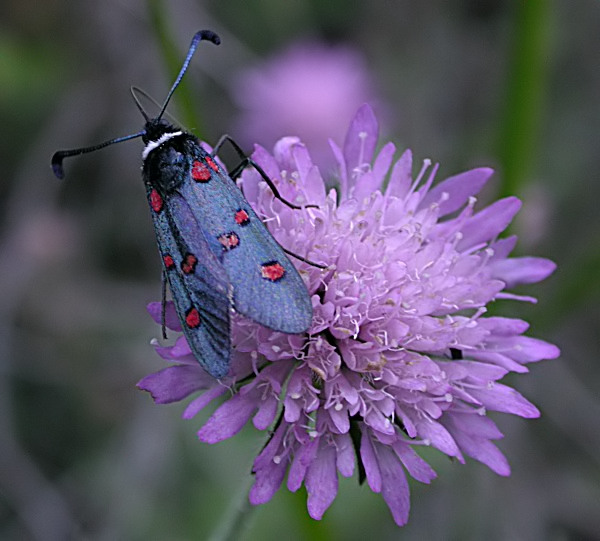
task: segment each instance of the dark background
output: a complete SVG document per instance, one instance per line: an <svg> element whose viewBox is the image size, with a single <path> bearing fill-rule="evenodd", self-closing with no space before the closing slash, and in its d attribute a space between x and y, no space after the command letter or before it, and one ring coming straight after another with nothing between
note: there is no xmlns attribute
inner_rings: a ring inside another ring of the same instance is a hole
<svg viewBox="0 0 600 541"><path fill-rule="evenodd" d="M561 346L562 358L532 366L530 374L507 380L541 408L542 419L530 421L499 415L493 416L507 436L499 444L514 469L511 477L502 479L472 460L464 467L430 451L426 456L440 476L429 486L412 483L410 524L396 528L382 499L354 479L341 480L338 498L320 523L307 518L304 490L292 495L284 487L269 504L259 507L245 539L531 539L572 540L600 538L600 363L599 358L600 170L600 3L595 0L467 0L441 1L258 0L150 2L119 0L96 2L11 0L0 6L0 489L0 539L205 539L247 491L250 464L266 438L249 427L234 439L213 447L197 442L195 432L210 411L190 422L181 420L182 404L159 408L134 386L141 377L164 366L148 343L161 332L145 313L145 303L160 298L160 268L139 173L141 144L137 140L66 162L66 180L54 179L48 164L54 150L87 145L140 130L142 120L127 90L134 83L161 101L196 29L210 28L222 35L222 46L202 45L170 110L210 142L244 123L237 95L244 92L242 72L267 60L298 39L352 47L364 62L386 138L413 149L417 165L426 156L441 163L438 180L474 166L490 165L498 169L486 198L515 192L526 203L512 230L520 235L519 253L548 257L559 263L558 271L544 283L525 289L539 298L538 306L502 305L501 312L531 320L531 333Z"/></svg>

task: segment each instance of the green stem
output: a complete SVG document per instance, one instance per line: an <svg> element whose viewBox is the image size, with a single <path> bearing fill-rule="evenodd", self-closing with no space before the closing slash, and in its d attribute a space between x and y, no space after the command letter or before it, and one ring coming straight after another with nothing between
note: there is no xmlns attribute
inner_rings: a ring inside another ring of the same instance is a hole
<svg viewBox="0 0 600 541"><path fill-rule="evenodd" d="M245 489L240 492L241 496L238 500L233 502L224 518L217 529L210 537L210 541L235 541L245 538L244 533L248 531L255 510L259 506L254 506L249 502L248 493L254 478L249 476Z"/></svg>
<svg viewBox="0 0 600 541"><path fill-rule="evenodd" d="M514 36L509 64L509 74L506 92L506 103L499 135L499 155L503 176L502 195L519 194L524 184L530 179L536 165L537 146L543 109L544 94L548 64L547 52L550 33L550 14L552 9L552 2L548 0L518 0L514 20Z"/></svg>
<svg viewBox="0 0 600 541"><path fill-rule="evenodd" d="M174 81L180 70L184 56L182 52L175 44L171 37L167 22L168 16L165 11L163 0L148 0L147 3L151 24L157 37L166 67L167 67L171 82ZM201 138L200 119L193 105L194 101L192 92L190 86L184 78L179 85L177 90L173 97L177 104L183 124L189 128L194 128L195 135Z"/></svg>

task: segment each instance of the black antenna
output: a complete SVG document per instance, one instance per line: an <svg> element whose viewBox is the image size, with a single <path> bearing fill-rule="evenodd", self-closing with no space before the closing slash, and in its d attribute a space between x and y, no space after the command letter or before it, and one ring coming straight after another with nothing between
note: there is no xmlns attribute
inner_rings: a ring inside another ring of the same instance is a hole
<svg viewBox="0 0 600 541"><path fill-rule="evenodd" d="M118 143L143 136L145 133L144 129L140 132L117 138L92 146L69 150L57 151L53 156L51 162L53 171L56 177L60 179L64 178L64 170L62 164L64 158L86 153L95 151L116 143Z"/></svg>
<svg viewBox="0 0 600 541"><path fill-rule="evenodd" d="M147 123L150 119L141 104L137 95L139 93L152 101L158 106L161 106L157 102L141 89L135 86L130 86L130 92L138 109L144 118Z"/></svg>
<svg viewBox="0 0 600 541"><path fill-rule="evenodd" d="M143 89L136 86L130 87L130 91L134 98L136 105L147 122L151 120L148 116L145 110L142 105L138 95L142 96L146 99L154 104L158 111L162 107L160 103L145 91ZM184 127L182 122L169 112L165 112L164 115L170 118L175 124L179 126Z"/></svg>
<svg viewBox="0 0 600 541"><path fill-rule="evenodd" d="M180 83L186 71L200 41L205 40L210 41L216 45L220 45L220 39L218 35L212 31L208 30L201 30L196 33L192 39L189 49L180 71L166 98L159 114L156 118L156 120L160 120L175 90Z"/></svg>
<svg viewBox="0 0 600 541"><path fill-rule="evenodd" d="M144 136L147 133L143 130L140 132L112 139L108 141L92 146L68 150L58 151L52 156L51 163L54 174L61 180L64 176L64 171L62 163L65 158L98 150L113 144ZM220 39L217 34L209 30L201 30L194 35L181 69L164 102L158 115L155 120L160 120L175 90L181 81L197 48L199 41L206 40L210 41L216 45L220 44ZM150 120L135 95L134 91L132 91L135 103L147 122Z"/></svg>

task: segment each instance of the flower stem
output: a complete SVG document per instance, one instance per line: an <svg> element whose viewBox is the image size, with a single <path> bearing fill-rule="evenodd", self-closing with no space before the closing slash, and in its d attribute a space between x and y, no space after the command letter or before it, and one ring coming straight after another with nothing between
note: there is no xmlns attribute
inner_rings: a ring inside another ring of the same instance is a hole
<svg viewBox="0 0 600 541"><path fill-rule="evenodd" d="M235 541L245 538L243 534L247 531L254 515L254 511L257 507L249 503L248 493L254 478L249 476L245 489L240 492L241 497L236 498L232 503L227 511L226 515L217 529L210 537L210 541Z"/></svg>

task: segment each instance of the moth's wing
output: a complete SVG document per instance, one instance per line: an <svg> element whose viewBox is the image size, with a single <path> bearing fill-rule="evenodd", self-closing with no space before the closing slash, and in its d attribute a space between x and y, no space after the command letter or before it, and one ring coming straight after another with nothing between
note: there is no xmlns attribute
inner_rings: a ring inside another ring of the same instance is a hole
<svg viewBox="0 0 600 541"><path fill-rule="evenodd" d="M222 168L216 164L198 144L190 152L193 157L189 167L200 167L194 162L200 162L202 166L211 168L211 178L197 183L189 174L190 181L179 187L194 213L199 216L203 228L217 244L211 241L210 245L221 260L233 289L233 303L236 311L273 330L289 333L302 333L310 327L312 320L312 306L309 294L301 277L282 249L250 206L239 189Z"/></svg>
<svg viewBox="0 0 600 541"><path fill-rule="evenodd" d="M244 199L240 207L248 213L249 223L239 232L240 242L236 248L228 250L224 255L223 262L234 289L234 306L237 311L271 329L289 333L300 333L308 330L312 321L312 304L305 284L295 267L255 213ZM239 192L238 188L234 185L233 189Z"/></svg>
<svg viewBox="0 0 600 541"><path fill-rule="evenodd" d="M168 199L160 212L152 212L159 249L177 313L190 348L201 365L215 378L221 378L229 372L231 350L230 331L230 311L232 304L229 280L221 262L215 254L192 209L182 196L174 192ZM190 271L190 253L196 260L192 272L184 272L183 267Z"/></svg>

